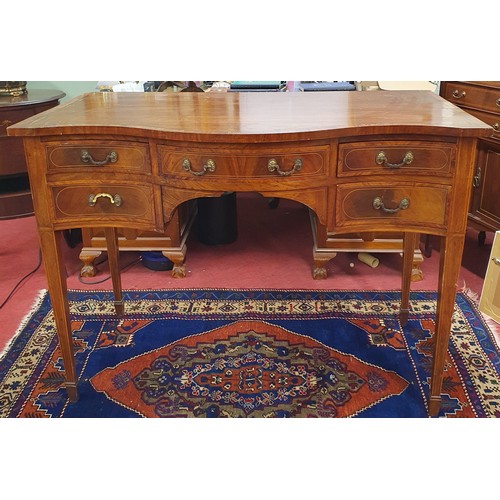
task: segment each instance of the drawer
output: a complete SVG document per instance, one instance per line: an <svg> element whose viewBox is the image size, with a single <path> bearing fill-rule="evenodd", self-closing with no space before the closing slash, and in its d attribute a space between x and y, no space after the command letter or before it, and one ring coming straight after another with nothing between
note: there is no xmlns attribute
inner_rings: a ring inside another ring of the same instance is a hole
<svg viewBox="0 0 500 500"><path fill-rule="evenodd" d="M108 172L116 170L122 171L127 170L135 172L151 172L151 165L148 144L136 142L86 140L88 141L81 141L69 142L62 145L46 145L49 171L61 169L81 169L104 172Z"/></svg>
<svg viewBox="0 0 500 500"><path fill-rule="evenodd" d="M495 139L500 139L500 114L497 115L480 111L467 109L466 111L482 121L492 126L492 137L497 138Z"/></svg>
<svg viewBox="0 0 500 500"><path fill-rule="evenodd" d="M375 141L343 143L339 145L338 166L338 176L370 175L385 174L389 172L400 173L411 175L438 175L451 176L455 161L456 147L453 143L425 141L398 141Z"/></svg>
<svg viewBox="0 0 500 500"><path fill-rule="evenodd" d="M444 91L440 94L446 99L460 107L469 107L489 112L500 114L500 89L490 89L466 84L459 82L454 82L452 83L446 83Z"/></svg>
<svg viewBox="0 0 500 500"><path fill-rule="evenodd" d="M246 178L251 179L278 178L293 179L325 175L329 159L330 144L323 145L308 145L295 148L288 146L264 147L240 147L222 146L218 148L201 147L193 148L176 148L160 145L159 150L160 166L162 174L175 178L188 179L203 177L207 179L215 179Z"/></svg>
<svg viewBox="0 0 500 500"><path fill-rule="evenodd" d="M93 184L62 186L52 186L52 192L54 203L54 213L56 221L63 221L76 220L84 225L88 223L103 222L102 226L124 221L154 223L154 206L153 187L149 185L133 185L122 183Z"/></svg>
<svg viewBox="0 0 500 500"><path fill-rule="evenodd" d="M414 186L401 184L388 188L386 183L372 183L368 184L353 183L338 185L337 194L336 226L340 227L347 224L352 225L368 225L378 221L384 226L394 224L394 226L403 225L445 227L447 212L447 200L451 188L447 186L425 185Z"/></svg>

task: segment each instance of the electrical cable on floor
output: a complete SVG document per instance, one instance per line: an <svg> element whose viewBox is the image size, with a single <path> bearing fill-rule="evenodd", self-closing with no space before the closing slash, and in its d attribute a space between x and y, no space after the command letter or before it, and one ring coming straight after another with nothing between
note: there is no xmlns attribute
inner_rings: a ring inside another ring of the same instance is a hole
<svg viewBox="0 0 500 500"><path fill-rule="evenodd" d="M18 282L13 288L2 303L0 305L0 309L2 309L10 299L25 280L38 271L41 266L42 262L42 258L41 249L39 249L38 254L38 262L35 268L18 281ZM79 281L84 284L91 285L103 283L111 278L111 275L98 281L89 282L85 281L79 276ZM120 273L121 272L125 271L142 260L138 257L120 269ZM98 266L107 260L107 257L97 264Z"/></svg>
<svg viewBox="0 0 500 500"><path fill-rule="evenodd" d="M36 272L40 267L42 263L42 258L41 249L39 249L38 256L38 262L35 268L23 277L14 287L3 302L0 304L0 308L1 310L4 306L10 299L19 287L25 280Z"/></svg>

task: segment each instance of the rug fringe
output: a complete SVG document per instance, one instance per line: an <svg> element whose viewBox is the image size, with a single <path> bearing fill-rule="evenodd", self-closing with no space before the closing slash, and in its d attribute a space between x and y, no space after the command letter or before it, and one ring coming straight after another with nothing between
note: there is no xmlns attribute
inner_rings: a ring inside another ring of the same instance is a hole
<svg viewBox="0 0 500 500"><path fill-rule="evenodd" d="M34 313L38 308L47 293L47 288L39 290L34 302L28 312L21 321L13 336L7 343L4 348L0 353L0 362L5 357L10 348L17 338L22 332L28 323Z"/></svg>

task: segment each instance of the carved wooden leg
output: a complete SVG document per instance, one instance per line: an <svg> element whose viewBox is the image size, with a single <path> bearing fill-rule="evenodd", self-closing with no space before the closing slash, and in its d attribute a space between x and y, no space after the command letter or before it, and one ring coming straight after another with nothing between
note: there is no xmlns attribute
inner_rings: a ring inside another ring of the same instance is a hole
<svg viewBox="0 0 500 500"><path fill-rule="evenodd" d="M407 324L409 313L409 306L410 286L412 279L412 275L415 246L417 242L418 234L414 233L404 233L403 248L402 280L401 292L400 321L403 326Z"/></svg>
<svg viewBox="0 0 500 500"><path fill-rule="evenodd" d="M429 412L430 416L437 416L439 412L441 403L441 394L444 366L451 330L452 316L454 311L456 298L456 285L459 275L464 243L464 238L461 234L447 237L443 237L441 241L439 275L438 296L436 316L436 330L434 336L434 350L432 371L430 385Z"/></svg>
<svg viewBox="0 0 500 500"><path fill-rule="evenodd" d="M40 228L39 232L45 268L51 271L46 274L48 285L48 289L50 296L64 368L65 374L65 384L68 396L71 401L76 401L78 398L73 345L72 332L67 298L66 270L64 265L62 248L64 240L62 231L55 232L49 229Z"/></svg>
<svg viewBox="0 0 500 500"><path fill-rule="evenodd" d="M97 271L93 263L94 260L101 255L102 251L98 250L90 249L82 249L80 253L79 258L83 263L82 270L81 268L80 275L82 277L93 277L96 275Z"/></svg>
<svg viewBox="0 0 500 500"><path fill-rule="evenodd" d="M317 251L315 248L313 251L313 259L314 263L313 270L313 279L317 280L322 279L326 279L327 275L326 264L338 254L335 252L327 252Z"/></svg>
<svg viewBox="0 0 500 500"><path fill-rule="evenodd" d="M116 314L120 316L124 315L124 307L121 283L121 276L119 268L119 253L117 232L115 228L105 228L105 233L108 256L109 266L111 276L113 285L113 290L115 299L114 302Z"/></svg>
<svg viewBox="0 0 500 500"><path fill-rule="evenodd" d="M172 277L177 278L184 278L186 275L186 271L184 263L187 248L185 244L181 248L173 249L162 251L162 255L164 256L173 262L173 267L171 272Z"/></svg>

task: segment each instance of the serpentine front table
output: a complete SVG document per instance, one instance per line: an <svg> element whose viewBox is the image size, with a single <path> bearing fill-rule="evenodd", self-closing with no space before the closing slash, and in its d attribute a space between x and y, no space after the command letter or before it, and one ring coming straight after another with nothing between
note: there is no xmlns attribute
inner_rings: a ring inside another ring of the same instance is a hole
<svg viewBox="0 0 500 500"><path fill-rule="evenodd" d="M418 233L433 234L442 237L436 327L429 404L429 415L438 414L445 356L448 343L462 253L477 139L492 134L489 126L427 90L384 92L254 93L90 93L9 127L9 135L23 137L43 256L65 370L67 393L71 400L78 399L62 244L62 231L71 228L105 228L117 314L124 310L118 264L117 228L164 231L180 206L197 197L216 196L229 191L254 191L271 198L287 198L303 203L311 210L314 236L313 277L326 278L325 263L335 255L328 247L326 235L377 231L405 233L400 321L406 322L409 312L409 291L413 253ZM183 276L185 245L170 248L166 254L174 263L174 275Z"/></svg>

